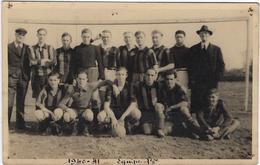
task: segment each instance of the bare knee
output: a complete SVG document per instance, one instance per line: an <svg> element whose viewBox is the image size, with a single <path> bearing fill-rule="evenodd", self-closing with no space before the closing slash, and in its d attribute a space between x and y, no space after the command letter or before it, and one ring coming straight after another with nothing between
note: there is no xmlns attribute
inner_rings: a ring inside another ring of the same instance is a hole
<svg viewBox="0 0 260 165"><path fill-rule="evenodd" d="M36 118L38 122L40 122L44 120L49 117L49 114L41 110L37 110L33 113L35 113Z"/></svg>
<svg viewBox="0 0 260 165"><path fill-rule="evenodd" d="M141 116L141 111L138 109L136 108L132 110L130 114L133 119L136 120L140 120Z"/></svg>
<svg viewBox="0 0 260 165"><path fill-rule="evenodd" d="M92 122L94 118L94 115L92 111L93 110L87 109L82 113L82 117L87 121L90 122Z"/></svg>
<svg viewBox="0 0 260 165"><path fill-rule="evenodd" d="M161 118L165 118L164 111L164 106L160 103L156 103L155 106L155 111L158 117Z"/></svg>
<svg viewBox="0 0 260 165"><path fill-rule="evenodd" d="M180 108L180 112L187 117L192 118L191 114L188 107L186 106L181 106Z"/></svg>
<svg viewBox="0 0 260 165"><path fill-rule="evenodd" d="M238 120L234 119L233 118L232 125L236 128L238 128L240 126L240 122Z"/></svg>
<svg viewBox="0 0 260 165"><path fill-rule="evenodd" d="M77 116L76 112L72 109L68 109L64 114L63 116L63 120L68 123L75 120Z"/></svg>
<svg viewBox="0 0 260 165"><path fill-rule="evenodd" d="M108 116L106 112L107 111L102 110L102 111L98 113L97 118L97 119L99 123L109 123L107 122L108 120Z"/></svg>
<svg viewBox="0 0 260 165"><path fill-rule="evenodd" d="M54 111L54 113L56 121L61 119L62 118L64 113L62 109L60 108L56 108Z"/></svg>

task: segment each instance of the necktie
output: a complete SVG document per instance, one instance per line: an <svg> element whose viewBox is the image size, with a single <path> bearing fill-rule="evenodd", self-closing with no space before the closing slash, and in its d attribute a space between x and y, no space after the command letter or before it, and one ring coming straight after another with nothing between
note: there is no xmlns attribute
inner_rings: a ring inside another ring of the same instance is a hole
<svg viewBox="0 0 260 165"><path fill-rule="evenodd" d="M206 52L206 45L203 45L203 51Z"/></svg>
<svg viewBox="0 0 260 165"><path fill-rule="evenodd" d="M17 49L20 56L21 54L22 48L19 44L17 47Z"/></svg>

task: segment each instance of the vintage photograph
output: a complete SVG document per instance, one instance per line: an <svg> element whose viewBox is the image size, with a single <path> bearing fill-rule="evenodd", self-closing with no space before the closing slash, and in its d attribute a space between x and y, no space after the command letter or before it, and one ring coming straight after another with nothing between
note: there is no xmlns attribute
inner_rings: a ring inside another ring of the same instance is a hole
<svg viewBox="0 0 260 165"><path fill-rule="evenodd" d="M90 2L2 2L3 18L3 57L3 124L4 164L66 164L70 165L87 164L131 165L184 163L191 159L190 164L203 164L207 163L222 164L257 164L258 62L258 14L258 3L140 3Z"/></svg>

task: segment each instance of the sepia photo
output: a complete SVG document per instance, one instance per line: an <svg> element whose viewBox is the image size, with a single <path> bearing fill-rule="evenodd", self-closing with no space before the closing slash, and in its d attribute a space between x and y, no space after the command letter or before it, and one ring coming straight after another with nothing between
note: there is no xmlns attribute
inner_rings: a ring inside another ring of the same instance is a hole
<svg viewBox="0 0 260 165"><path fill-rule="evenodd" d="M10 2L2 2L3 17L3 40L2 44L3 72L3 140L4 164L52 164L79 165L84 164L117 165L133 165L212 164L256 164L258 160L257 153L258 89L259 7L257 3L184 3L70 2Z"/></svg>

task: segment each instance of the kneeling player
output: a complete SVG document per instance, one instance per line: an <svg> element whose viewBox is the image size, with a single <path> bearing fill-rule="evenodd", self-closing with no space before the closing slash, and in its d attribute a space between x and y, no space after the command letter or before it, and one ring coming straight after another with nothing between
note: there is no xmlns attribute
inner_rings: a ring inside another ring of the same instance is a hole
<svg viewBox="0 0 260 165"><path fill-rule="evenodd" d="M65 96L64 97L61 101L59 105L59 107L65 111L63 116L64 122L68 124L73 125L75 134L81 135L81 134L86 136L89 135L89 131L90 127L93 123L94 115L93 111L91 109L90 102L94 91L98 89L100 87L106 85L112 85L112 82L109 80L94 82L88 83L88 78L87 73L83 70L78 72L77 78L77 82L76 86L69 86Z"/></svg>
<svg viewBox="0 0 260 165"><path fill-rule="evenodd" d="M224 100L219 99L218 93L216 89L214 89L210 91L208 100L209 104L207 109L198 111L197 115L198 121L201 126L204 130L206 140L221 139L228 139L230 138L230 134L236 130L239 127L240 123L238 120L232 118L231 114L228 112L223 101Z"/></svg>
<svg viewBox="0 0 260 165"><path fill-rule="evenodd" d="M116 74L116 79L114 85L109 87L106 92L106 99L104 105L104 110L99 113L97 117L100 124L101 123L111 123L113 128L115 125L119 124L123 124L126 128L127 134L131 134L132 132L132 128L134 128L134 126L137 126L141 117L141 113L139 109L137 108L137 104L135 103L130 103L131 96L130 93L130 85L131 84L126 81L127 76L127 72L126 68L122 67L118 68Z"/></svg>
<svg viewBox="0 0 260 165"><path fill-rule="evenodd" d="M148 69L145 74L144 78L144 82L140 82L134 85L132 91L131 98L132 102L137 103L138 107L141 111L142 112L142 116L140 122L141 129L144 134L148 135L152 134L156 134L160 137L164 137L165 135L163 130L164 130L165 119L164 110L164 106L160 103L158 101L159 87L156 81L157 77L157 72L153 69Z"/></svg>
<svg viewBox="0 0 260 165"><path fill-rule="evenodd" d="M51 72L48 76L48 84L43 88L38 97L36 102L36 106L37 108L35 112L36 119L39 121L39 131L44 135L45 135L52 132L54 134L61 134L61 127L63 114L63 110L57 107L58 105L65 93L65 88L63 85L59 85L60 80L60 76L59 73L55 72Z"/></svg>
<svg viewBox="0 0 260 165"><path fill-rule="evenodd" d="M167 116L167 122L169 122L173 124L173 128L176 128L172 131L179 131L183 132L184 129L187 129L189 134L194 138L199 138L198 134L200 133L200 128L197 122L193 119L189 110L189 107L188 98L185 92L185 88L180 85L176 82L177 75L175 71L171 70L164 73L164 82L161 84L160 89L160 102L161 102L165 105L166 109L165 111ZM166 134L170 134L172 130L170 128L169 130L165 129L166 133Z"/></svg>

